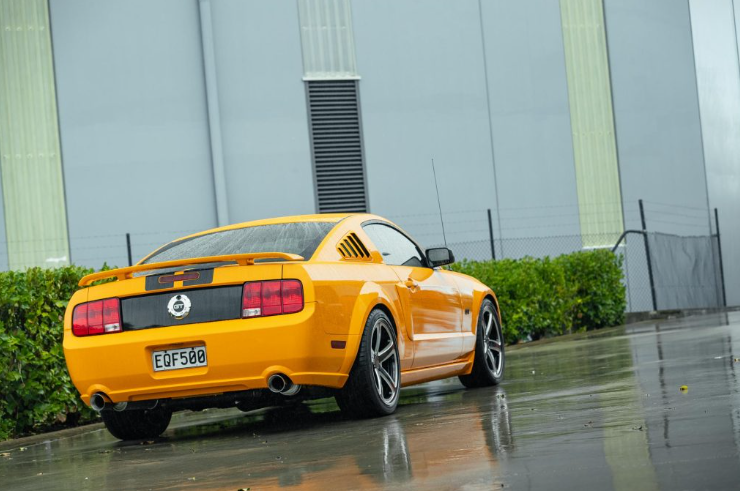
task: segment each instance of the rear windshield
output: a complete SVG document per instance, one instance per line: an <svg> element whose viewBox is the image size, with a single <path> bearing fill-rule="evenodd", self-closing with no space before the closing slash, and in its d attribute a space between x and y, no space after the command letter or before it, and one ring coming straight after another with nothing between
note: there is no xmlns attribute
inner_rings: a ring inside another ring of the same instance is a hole
<svg viewBox="0 0 740 491"><path fill-rule="evenodd" d="M327 234L336 224L332 222L300 222L248 227L218 232L181 240L165 246L144 261L144 264L202 257L234 254L267 252L279 252L297 254L307 259L311 257L320 243Z"/></svg>

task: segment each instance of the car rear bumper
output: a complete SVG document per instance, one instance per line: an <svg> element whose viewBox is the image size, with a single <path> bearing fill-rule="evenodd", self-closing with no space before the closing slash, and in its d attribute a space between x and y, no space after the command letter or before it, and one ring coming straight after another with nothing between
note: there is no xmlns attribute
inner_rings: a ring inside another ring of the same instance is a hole
<svg viewBox="0 0 740 491"><path fill-rule="evenodd" d="M93 393L102 392L115 402L187 397L253 389L267 388L267 378L276 373L286 374L295 384L341 388L347 379L357 347L357 336L328 334L315 322L316 302L307 302L303 311L295 314L148 329L96 336L77 337L65 329L64 350L71 378L87 405ZM205 345L207 353L208 366L154 372L152 360L153 351ZM332 341L346 342L344 349L333 347Z"/></svg>

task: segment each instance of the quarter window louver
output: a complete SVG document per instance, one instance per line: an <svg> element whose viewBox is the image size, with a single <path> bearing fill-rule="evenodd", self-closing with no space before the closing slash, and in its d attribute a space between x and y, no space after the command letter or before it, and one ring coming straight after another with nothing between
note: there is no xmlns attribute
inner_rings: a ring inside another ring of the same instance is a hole
<svg viewBox="0 0 740 491"><path fill-rule="evenodd" d="M355 233L351 232L341 240L337 247L337 248L341 256L345 259L368 260L372 257L366 247Z"/></svg>
<svg viewBox="0 0 740 491"><path fill-rule="evenodd" d="M323 80L306 82L309 111L310 129L318 209L319 213L358 212L367 212L367 205L364 164L357 80Z"/></svg>

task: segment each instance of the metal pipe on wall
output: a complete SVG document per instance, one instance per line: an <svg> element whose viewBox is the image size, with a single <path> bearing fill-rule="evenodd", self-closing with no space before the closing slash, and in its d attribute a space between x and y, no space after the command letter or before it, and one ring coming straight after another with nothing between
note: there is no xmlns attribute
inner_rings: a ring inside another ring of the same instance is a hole
<svg viewBox="0 0 740 491"><path fill-rule="evenodd" d="M215 55L211 6L210 0L198 0L202 50L205 82L211 157L213 172L218 227L229 224L227 193L224 166L218 90L215 62Z"/></svg>

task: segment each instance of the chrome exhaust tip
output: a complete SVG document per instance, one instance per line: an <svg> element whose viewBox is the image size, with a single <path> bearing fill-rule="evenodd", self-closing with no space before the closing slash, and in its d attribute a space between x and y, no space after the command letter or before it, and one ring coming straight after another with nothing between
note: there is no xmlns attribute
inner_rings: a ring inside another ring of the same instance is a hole
<svg viewBox="0 0 740 491"><path fill-rule="evenodd" d="M124 411L128 407L128 403L124 401L124 402L115 403L113 406L113 409L118 412Z"/></svg>
<svg viewBox="0 0 740 491"><path fill-rule="evenodd" d="M108 402L107 397L103 393L99 392L92 395L90 399L90 404L92 409L97 412L101 412L105 407Z"/></svg>
<svg viewBox="0 0 740 491"><path fill-rule="evenodd" d="M301 385L294 384L290 383L288 387L281 394L285 396L292 396L298 394L301 389Z"/></svg>
<svg viewBox="0 0 740 491"><path fill-rule="evenodd" d="M286 376L282 374L274 374L268 378L268 388L274 393L278 393L287 396L291 396L295 395L300 391L301 387L300 385L293 384L291 380Z"/></svg>
<svg viewBox="0 0 740 491"><path fill-rule="evenodd" d="M275 374L270 376L268 380L268 388L274 393L283 393L289 385L289 382L287 378L281 374Z"/></svg>

